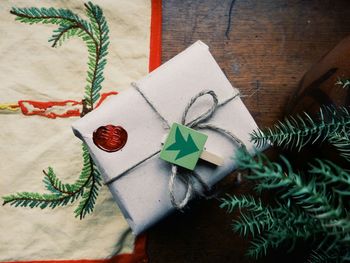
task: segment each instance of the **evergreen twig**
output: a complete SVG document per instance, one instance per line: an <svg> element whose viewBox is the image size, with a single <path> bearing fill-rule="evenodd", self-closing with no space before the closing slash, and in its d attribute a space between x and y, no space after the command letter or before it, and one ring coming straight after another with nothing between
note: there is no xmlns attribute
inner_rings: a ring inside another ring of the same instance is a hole
<svg viewBox="0 0 350 263"><path fill-rule="evenodd" d="M345 89L348 89L350 86L350 79L344 78L342 79L338 79L338 82L337 80L336 85L338 85Z"/></svg>
<svg viewBox="0 0 350 263"><path fill-rule="evenodd" d="M296 149L300 151L305 145L317 142L322 142L326 140L332 140L336 135L349 130L350 126L350 114L346 107L335 108L331 107L325 107L320 109L318 120L315 120L306 113L304 113L304 117L298 116L296 118L292 117L286 118L284 121L277 124L272 128L268 128L266 129L253 131L251 135L251 140L259 147L269 143L276 146L280 146L291 149Z"/></svg>
<svg viewBox="0 0 350 263"><path fill-rule="evenodd" d="M288 160L282 157L284 168L279 163L271 162L264 154L258 154L255 160L246 150L240 150L236 156L236 161L240 169L248 169L252 172L246 178L257 182L256 189L258 193L265 190L275 190L277 203L273 206L264 205L260 199L249 196L228 196L221 200L221 207L232 213L235 209L240 209L240 217L233 221L233 230L243 236L253 236L247 255L256 258L266 255L268 249L278 247L289 242L292 251L297 240L311 241L315 249L310 255L307 262L322 262L321 259L331 260L335 262L345 262L345 255L350 251L348 247L350 243L350 225L349 208L347 201L350 194L350 174L345 171L330 161L317 160L310 167L307 178L301 174L294 172Z"/></svg>

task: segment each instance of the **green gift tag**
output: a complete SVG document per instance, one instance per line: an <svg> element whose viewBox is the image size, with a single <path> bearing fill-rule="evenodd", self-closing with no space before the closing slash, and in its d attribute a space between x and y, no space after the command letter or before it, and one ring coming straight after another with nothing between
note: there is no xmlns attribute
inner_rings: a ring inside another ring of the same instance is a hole
<svg viewBox="0 0 350 263"><path fill-rule="evenodd" d="M204 148L204 146L208 136L204 134L180 124L174 123L171 128L168 136L160 153L160 158L164 160L170 162L193 171Z"/></svg>

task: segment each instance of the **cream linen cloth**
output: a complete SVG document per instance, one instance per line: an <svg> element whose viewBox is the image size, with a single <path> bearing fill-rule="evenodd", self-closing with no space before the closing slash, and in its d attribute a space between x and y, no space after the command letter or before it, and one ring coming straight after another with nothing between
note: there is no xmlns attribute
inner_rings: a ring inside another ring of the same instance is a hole
<svg viewBox="0 0 350 263"><path fill-rule="evenodd" d="M9 13L12 7L44 7L67 8L84 17L84 2L79 0L62 1L50 1L18 0L18 1L0 1L0 87L1 93L0 104L16 103L20 100L51 101L73 100L81 101L86 83L86 76L88 53L84 42L77 38L71 38L60 47L52 48L48 40L58 25L26 24L15 21L15 16ZM106 258L119 253L129 253L133 250L134 238L130 233L127 223L113 200L108 188L102 185L93 213L80 220L74 217L74 210L78 204L79 200L70 205L53 209L27 208L8 206L0 206L0 261L71 259L91 259ZM63 182L72 183L78 178L82 165L81 142L73 135L70 127L72 122L79 117L50 119L40 116L23 116L20 111L8 111L0 110L0 196L26 191L44 193L45 189L42 181L44 177L42 170L51 166ZM104 71L105 80L102 84L102 92L120 91L126 88L131 81L145 75L148 71L150 32L151 2L147 0L97 0L92 2L101 7L108 22L110 42L107 66Z"/></svg>

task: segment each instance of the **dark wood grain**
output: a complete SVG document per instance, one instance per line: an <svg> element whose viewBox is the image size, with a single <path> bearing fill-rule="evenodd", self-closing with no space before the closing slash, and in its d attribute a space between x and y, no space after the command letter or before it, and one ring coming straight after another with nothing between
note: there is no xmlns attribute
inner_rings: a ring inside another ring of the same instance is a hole
<svg viewBox="0 0 350 263"><path fill-rule="evenodd" d="M304 73L338 42L350 33L350 0L311 0L307 1L295 0L236 0L232 10L231 28L227 38L225 34L231 0L199 0L195 1L185 0L163 0L163 61L168 60L194 42L199 39L208 44L213 55L232 83L246 95L244 102L260 126L271 125L281 117L284 108ZM219 203L216 199L208 201L202 200L191 203L189 208L183 213L178 213L167 218L149 231L148 252L151 263L200 262L251 262L243 256L247 243L231 231L231 222L234 215L228 215L218 207ZM238 193L250 193L251 187L246 182L239 186L235 186L235 175L231 175L220 184L220 188L223 192ZM279 249L261 262L280 262L287 249ZM295 262L299 255L291 254L288 258L290 262Z"/></svg>

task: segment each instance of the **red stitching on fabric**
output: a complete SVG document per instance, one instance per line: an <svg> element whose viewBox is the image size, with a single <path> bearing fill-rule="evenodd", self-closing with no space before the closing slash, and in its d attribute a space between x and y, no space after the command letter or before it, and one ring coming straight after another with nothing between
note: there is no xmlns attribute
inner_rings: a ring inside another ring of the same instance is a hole
<svg viewBox="0 0 350 263"><path fill-rule="evenodd" d="M56 101L50 101L46 102L29 100L18 100L18 105L24 115L29 116L36 115L45 117L53 119L58 118L79 117L81 113L81 109L72 109L68 110L63 113L52 112L48 111L55 106L61 106L63 107L68 105L71 106L82 105L82 102L72 100ZM101 105L105 99L112 95L119 94L113 91L111 92L101 94L101 98L100 99L96 106L97 107ZM34 110L28 110L27 104L33 106Z"/></svg>

